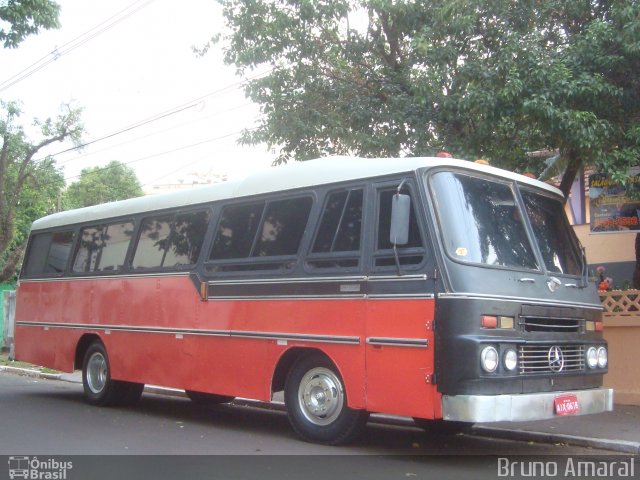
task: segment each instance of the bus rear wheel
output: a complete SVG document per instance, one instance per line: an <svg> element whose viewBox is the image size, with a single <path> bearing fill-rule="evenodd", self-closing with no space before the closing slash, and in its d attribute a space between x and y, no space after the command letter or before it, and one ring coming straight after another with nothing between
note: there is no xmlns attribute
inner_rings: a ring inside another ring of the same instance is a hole
<svg viewBox="0 0 640 480"><path fill-rule="evenodd" d="M193 402L198 405L206 406L209 405L217 405L222 404L229 403L234 400L235 397L231 396L227 396L194 391L189 390L185 390L187 397Z"/></svg>
<svg viewBox="0 0 640 480"><path fill-rule="evenodd" d="M111 373L109 361L106 349L101 342L97 341L90 345L85 353L83 361L82 377L85 400L90 404L97 406L120 406L131 405L137 402L143 392L144 384L113 380L111 377Z"/></svg>
<svg viewBox="0 0 640 480"><path fill-rule="evenodd" d="M302 438L307 441L331 445L344 444L354 439L362 430L368 418L368 412L361 410L355 410L348 407L346 394L342 380L335 367L325 356L318 354L312 354L300 358L289 372L285 385L285 402L290 423L294 431Z"/></svg>

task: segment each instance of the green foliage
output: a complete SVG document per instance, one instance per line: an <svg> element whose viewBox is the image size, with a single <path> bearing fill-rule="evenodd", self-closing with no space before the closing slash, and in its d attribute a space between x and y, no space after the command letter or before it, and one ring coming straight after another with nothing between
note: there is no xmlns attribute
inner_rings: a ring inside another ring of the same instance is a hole
<svg viewBox="0 0 640 480"><path fill-rule="evenodd" d="M70 140L78 145L83 129L80 116L81 111L67 105L63 106L56 120L49 119L42 121L36 119L33 123L40 131L40 139L34 142L28 138L19 120L21 113L18 103L0 103L1 110L0 124L0 282L13 277L20 260L31 223L36 219L44 215L55 211L65 179L51 158L38 159L39 152L53 143Z"/></svg>
<svg viewBox="0 0 640 480"><path fill-rule="evenodd" d="M91 206L103 203L142 196L143 192L139 181L133 169L118 161L113 161L104 167L90 167L82 170L79 180L71 184L65 192L63 201L65 209L77 208Z"/></svg>
<svg viewBox="0 0 640 480"><path fill-rule="evenodd" d="M26 182L20 193L20 198L15 215L15 231L13 242L14 247L23 244L27 239L30 228L33 221L58 210L58 205L62 190L65 184L62 172L52 159L45 159L33 165L30 180Z"/></svg>
<svg viewBox="0 0 640 480"><path fill-rule="evenodd" d="M0 3L0 42L2 42L5 48L15 48L29 35L36 34L42 29L60 28L58 19L60 10L60 6L56 2L49 0L9 0Z"/></svg>
<svg viewBox="0 0 640 480"><path fill-rule="evenodd" d="M637 0L595 0L590 2L479 0L306 0L220 0L229 30L221 39L225 43L227 63L236 65L240 74L270 68L271 72L247 82L246 94L261 106L262 117L257 129L245 132L243 143L264 143L279 150L278 162L302 160L327 154L357 154L363 156L429 155L444 149L459 157L489 159L492 164L518 171L543 172L543 160L529 157L526 152L541 150L560 151L571 179L582 162L593 162L604 171L623 177L628 166L637 164L640 152L640 11Z"/></svg>

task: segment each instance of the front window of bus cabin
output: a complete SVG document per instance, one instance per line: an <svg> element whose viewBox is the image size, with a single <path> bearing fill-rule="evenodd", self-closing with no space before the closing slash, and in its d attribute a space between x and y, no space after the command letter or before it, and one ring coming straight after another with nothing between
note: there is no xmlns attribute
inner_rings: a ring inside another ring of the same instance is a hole
<svg viewBox="0 0 640 480"><path fill-rule="evenodd" d="M538 265L515 194L510 184L498 182L459 173L440 172L433 175L431 182L446 252L452 258L461 262L516 269L539 270Z"/></svg>
<svg viewBox="0 0 640 480"><path fill-rule="evenodd" d="M547 271L557 274L579 276L581 272L580 256L576 240L564 213L564 207L560 201L552 198L524 190L522 194L526 211L539 247Z"/></svg>

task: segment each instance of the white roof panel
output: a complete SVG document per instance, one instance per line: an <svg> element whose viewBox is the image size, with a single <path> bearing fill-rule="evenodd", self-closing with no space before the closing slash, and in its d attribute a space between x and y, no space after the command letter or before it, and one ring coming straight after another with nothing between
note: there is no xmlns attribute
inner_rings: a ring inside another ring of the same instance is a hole
<svg viewBox="0 0 640 480"><path fill-rule="evenodd" d="M241 180L221 183L182 191L136 198L52 214L35 221L31 230L39 230L136 214L144 212L206 203L224 199L241 197L365 178L372 178L396 173L411 172L423 168L430 168L444 166L463 168L494 175L533 185L560 194L559 190L542 182L504 170L468 161L426 157L386 158L328 157L319 159L279 166L256 172Z"/></svg>

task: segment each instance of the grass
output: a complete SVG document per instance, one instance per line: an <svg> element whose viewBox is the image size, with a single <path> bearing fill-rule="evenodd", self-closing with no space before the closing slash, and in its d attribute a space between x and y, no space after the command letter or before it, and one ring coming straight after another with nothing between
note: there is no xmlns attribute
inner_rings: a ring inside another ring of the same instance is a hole
<svg viewBox="0 0 640 480"><path fill-rule="evenodd" d="M47 373L56 374L61 372L55 370L45 367L34 365L30 363L21 361L12 361L8 359L8 356L5 352L0 355L0 366L14 367L19 368L38 371L42 373Z"/></svg>

